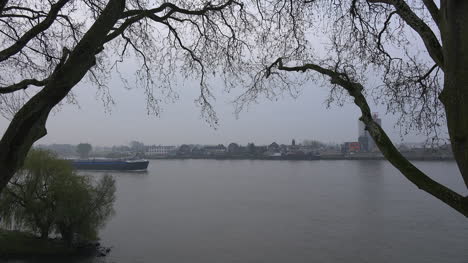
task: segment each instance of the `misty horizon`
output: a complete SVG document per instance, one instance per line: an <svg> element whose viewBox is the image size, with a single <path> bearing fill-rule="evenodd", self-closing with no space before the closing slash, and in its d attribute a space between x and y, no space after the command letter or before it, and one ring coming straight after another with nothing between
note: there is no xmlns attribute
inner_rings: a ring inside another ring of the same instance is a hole
<svg viewBox="0 0 468 263"><path fill-rule="evenodd" d="M327 109L325 102L328 92L327 88L316 87L313 82L307 87L303 87L297 99L285 94L276 101L264 99L241 112L237 118L235 114L235 107L232 103L235 96L222 90L213 88L216 100L212 103L219 119L218 127L214 127L201 117L201 110L194 102L199 92L196 85L182 85L177 89L178 99L161 103L162 110L158 117L147 112L144 95L141 89L126 89L119 79L114 78L109 83L114 87L109 91L115 104L106 106L99 96L95 87L90 86L84 81L77 87L74 93L77 104L63 104L51 114L47 124L48 134L35 144L69 144L88 143L98 146L125 145L134 140L150 145L212 144L245 143L253 142L264 145L272 143L287 144L294 138L298 143L307 140L316 140L328 143L341 143L347 141L356 141L358 136L358 119L360 115L358 108L349 101L342 106L334 105ZM424 142L425 137L414 133L404 136L400 133L399 126L395 126L396 116L385 114L384 108L373 105L373 111L378 113L383 122L383 127L395 143L405 142L416 143ZM0 121L0 132L4 132L10 122L3 117Z"/></svg>

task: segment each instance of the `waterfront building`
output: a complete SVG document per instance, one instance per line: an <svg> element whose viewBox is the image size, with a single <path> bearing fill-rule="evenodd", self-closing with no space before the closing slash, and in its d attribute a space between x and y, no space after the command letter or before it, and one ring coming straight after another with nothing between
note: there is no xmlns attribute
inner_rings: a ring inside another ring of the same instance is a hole
<svg viewBox="0 0 468 263"><path fill-rule="evenodd" d="M150 146L146 146L145 153L145 155L150 156L164 156L175 155L177 148L176 146L168 146L156 145L152 145Z"/></svg>
<svg viewBox="0 0 468 263"><path fill-rule="evenodd" d="M374 141L366 128L365 124L361 121L359 119L358 124L358 142L360 143L360 147L361 151L370 151L368 152L378 151L378 149ZM381 126L383 121L379 118L378 113L373 113L372 117L373 117L374 121L377 123Z"/></svg>
<svg viewBox="0 0 468 263"><path fill-rule="evenodd" d="M268 147L268 151L273 152L279 152L280 150L280 146L275 142L271 143Z"/></svg>
<svg viewBox="0 0 468 263"><path fill-rule="evenodd" d="M359 142L345 142L343 145L342 149L342 153L354 153L359 152L361 151L360 144Z"/></svg>
<svg viewBox="0 0 468 263"><path fill-rule="evenodd" d="M227 150L225 146L221 144L214 146L206 146L203 148L204 150L207 155L218 155L226 153Z"/></svg>
<svg viewBox="0 0 468 263"><path fill-rule="evenodd" d="M359 136L358 139L358 141L360 144L361 151L366 152L370 151L369 150L369 137L365 136Z"/></svg>

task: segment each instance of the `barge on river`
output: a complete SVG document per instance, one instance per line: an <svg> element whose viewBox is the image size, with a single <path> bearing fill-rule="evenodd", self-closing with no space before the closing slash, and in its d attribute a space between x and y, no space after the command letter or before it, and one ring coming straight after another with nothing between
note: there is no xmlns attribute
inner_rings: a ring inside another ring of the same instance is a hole
<svg viewBox="0 0 468 263"><path fill-rule="evenodd" d="M147 169L149 162L148 160L140 159L136 160L130 159L77 159L73 160L70 160L72 165L74 169L79 170L96 170L103 171L107 170L112 171L143 171Z"/></svg>

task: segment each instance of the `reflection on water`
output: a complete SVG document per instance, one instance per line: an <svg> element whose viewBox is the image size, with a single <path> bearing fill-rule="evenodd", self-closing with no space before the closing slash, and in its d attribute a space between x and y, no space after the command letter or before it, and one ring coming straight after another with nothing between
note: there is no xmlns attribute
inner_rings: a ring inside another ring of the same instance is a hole
<svg viewBox="0 0 468 263"><path fill-rule="evenodd" d="M119 175L123 174L124 175L139 175L144 174L142 175L149 174L149 171L147 170L128 171L118 171L120 170L112 171L95 171L89 170L87 171L78 171L79 174L83 174L102 175L106 174Z"/></svg>
<svg viewBox="0 0 468 263"><path fill-rule="evenodd" d="M309 161L157 160L150 163L148 173L115 173L117 188L116 215L101 232L102 244L113 247L110 256L93 262L162 262L166 263L253 262L290 263L317 262L441 262L468 263L468 251L466 247L468 228L467 220L435 199L414 187L385 161ZM466 194L454 162L418 162L418 166L439 181Z"/></svg>
<svg viewBox="0 0 468 263"><path fill-rule="evenodd" d="M376 160L371 160L369 161L355 161L358 167L358 171L355 175L359 178L356 181L358 188L357 194L358 193L360 197L358 203L364 220L368 219L371 212L375 216L382 216L384 208L382 206L386 197L385 181L385 175L382 170L384 169L384 162Z"/></svg>

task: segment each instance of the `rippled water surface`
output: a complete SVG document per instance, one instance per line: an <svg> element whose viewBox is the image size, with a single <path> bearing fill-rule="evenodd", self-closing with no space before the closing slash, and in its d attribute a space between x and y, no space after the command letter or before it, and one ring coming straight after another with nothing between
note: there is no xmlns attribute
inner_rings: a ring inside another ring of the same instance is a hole
<svg viewBox="0 0 468 263"><path fill-rule="evenodd" d="M399 174L387 161L278 161L156 160L150 162L148 173L114 173L117 183L116 214L101 232L102 244L113 247L111 254L104 259L86 260L80 262L150 262L173 263L251 263L367 262L441 262L468 263L468 220L434 198L419 190ZM416 162L417 166L439 181L463 193L467 194L454 162Z"/></svg>

